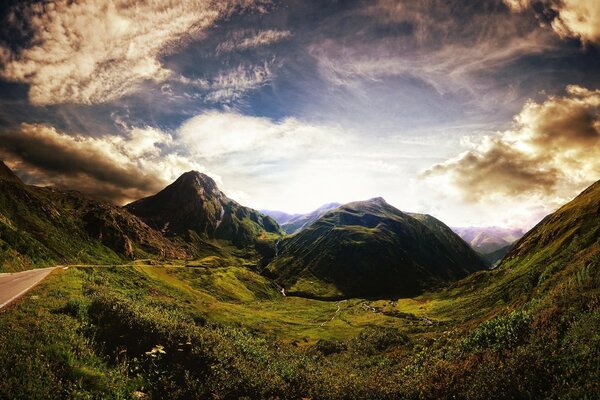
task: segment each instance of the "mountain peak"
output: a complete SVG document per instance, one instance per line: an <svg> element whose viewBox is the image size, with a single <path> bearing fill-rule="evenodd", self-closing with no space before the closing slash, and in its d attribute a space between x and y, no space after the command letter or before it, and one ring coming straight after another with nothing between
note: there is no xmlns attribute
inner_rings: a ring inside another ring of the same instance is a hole
<svg viewBox="0 0 600 400"><path fill-rule="evenodd" d="M194 170L192 170L182 174L174 183L176 186L183 185L188 185L203 188L209 191L213 191L218 189L216 182L212 178L207 175Z"/></svg>
<svg viewBox="0 0 600 400"><path fill-rule="evenodd" d="M241 246L251 244L258 237L260 232L279 234L280 229L276 222L254 210L240 205L229 198L219 190L215 181L207 175L196 171L188 171L180 176L177 180L156 194L136 201L126 206L127 210L140 218L150 226L162 232L168 236L189 236L191 231L211 239L224 239Z"/></svg>
<svg viewBox="0 0 600 400"><path fill-rule="evenodd" d="M21 183L23 183L6 164L2 161L0 161L0 180L6 180Z"/></svg>
<svg viewBox="0 0 600 400"><path fill-rule="evenodd" d="M388 204L383 197L376 197L366 200L367 203L375 204L380 205L384 205Z"/></svg>
<svg viewBox="0 0 600 400"><path fill-rule="evenodd" d="M349 203L323 214L319 218L294 235L284 238L276 258L266 268L288 292L304 296L329 299L356 296L409 296L420 292L433 283L444 283L459 279L472 272L485 269L486 265L469 246L446 226L435 218L422 216L423 222L389 205L381 196L367 200Z"/></svg>

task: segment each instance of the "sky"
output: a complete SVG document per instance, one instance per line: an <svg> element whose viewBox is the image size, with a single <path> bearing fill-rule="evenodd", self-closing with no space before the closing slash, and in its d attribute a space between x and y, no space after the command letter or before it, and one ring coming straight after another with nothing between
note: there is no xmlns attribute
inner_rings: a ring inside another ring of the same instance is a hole
<svg viewBox="0 0 600 400"><path fill-rule="evenodd" d="M26 183L78 190L120 205L157 192L185 171L196 170L211 175L228 196L249 207L305 213L327 202L347 202L381 196L403 211L430 213L452 226L502 226L528 228L600 178L600 3L596 0L336 0L147 0L88 0L4 1L0 6L0 156Z"/></svg>

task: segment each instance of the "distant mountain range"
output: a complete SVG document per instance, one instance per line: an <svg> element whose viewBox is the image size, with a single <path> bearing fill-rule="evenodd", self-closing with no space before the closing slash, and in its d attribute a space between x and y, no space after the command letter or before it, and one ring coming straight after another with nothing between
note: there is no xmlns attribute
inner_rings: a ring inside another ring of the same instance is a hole
<svg viewBox="0 0 600 400"><path fill-rule="evenodd" d="M288 234L294 234L307 227L318 219L327 212L338 207L342 204L333 202L326 204L311 212L306 214L290 214L280 211L262 210L263 213L270 216L276 220L284 231Z"/></svg>
<svg viewBox="0 0 600 400"><path fill-rule="evenodd" d="M476 251L481 254L486 258L496 261L499 255L504 255L510 249L510 245L523 236L525 232L519 228L508 228L492 226L490 227L452 227L451 229L470 245ZM326 204L309 213L303 214L291 214L281 211L265 210L261 210L262 213L270 216L275 219L284 231L288 234L292 234L297 233L314 222L327 212L342 205L334 202Z"/></svg>
<svg viewBox="0 0 600 400"><path fill-rule="evenodd" d="M380 198L344 204L330 203L308 214L292 215L267 211L273 217L241 205L227 197L209 176L193 171L185 173L160 192L122 207L91 199L80 193L26 185L4 164L0 161L0 267L4 271L65 263L120 263L137 258L171 259L194 259L217 251L226 252L249 248L262 261L250 263L282 286L288 294L327 299L354 297L380 297L411 296L429 288L458 280L474 272L486 269L489 264L470 247L482 252L492 250L483 256L490 263L501 261L498 269L507 270L512 265L531 265L543 271L546 261L555 266L590 249L597 251L600 234L600 182L595 183L574 200L549 216L514 244L523 231L500 228L450 228L430 215L401 212ZM224 260L242 260L245 253ZM282 222L283 230L274 218Z"/></svg>
<svg viewBox="0 0 600 400"><path fill-rule="evenodd" d="M406 296L415 294L430 286L459 279L470 273L487 268L485 262L461 239L439 220L427 215L409 215L393 207L380 197L366 201L349 203L327 212L317 220L294 235L284 239L277 248L277 256L268 266L267 272L278 281L288 293L318 298L333 298L369 296Z"/></svg>
<svg viewBox="0 0 600 400"><path fill-rule="evenodd" d="M453 231L470 244L473 249L482 254L487 254L495 252L510 245L522 237L525 233L522 229L516 228L493 227L452 227Z"/></svg>

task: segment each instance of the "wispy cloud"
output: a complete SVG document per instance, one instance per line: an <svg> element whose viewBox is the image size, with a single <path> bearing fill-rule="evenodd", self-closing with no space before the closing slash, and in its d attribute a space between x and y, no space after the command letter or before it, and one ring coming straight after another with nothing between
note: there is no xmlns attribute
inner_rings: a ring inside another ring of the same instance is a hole
<svg viewBox="0 0 600 400"><path fill-rule="evenodd" d="M468 94L480 106L496 107L501 103L516 100L511 87L498 87L494 71L498 71L524 56L538 54L556 48L554 35L548 33L524 17L511 17L503 6L489 7L484 10L471 3L455 3L436 0L422 0L407 2L379 0L362 9L359 14L368 19L357 30L355 39L351 34L338 38L321 39L310 46L310 53L316 60L322 77L332 85L345 87L351 90L360 91L362 83L384 81L396 76L419 80L433 88L441 95L452 93ZM386 29L397 33L387 35Z"/></svg>
<svg viewBox="0 0 600 400"><path fill-rule="evenodd" d="M261 65L241 65L233 69L219 72L209 83L206 98L209 102L226 104L240 99L247 92L258 88L268 83L272 80L274 75L273 68L273 63L266 62Z"/></svg>
<svg viewBox="0 0 600 400"><path fill-rule="evenodd" d="M162 81L168 78L172 72L161 64L160 57L174 50L187 40L198 38L220 18L239 10L254 9L263 10L267 1L237 0L232 1L174 0L145 1L121 0L80 0L76 1L61 0L54 2L33 3L25 12L32 31L31 45L15 53L6 54L8 49L2 50L4 62L0 74L4 79L30 84L29 99L34 104L78 103L89 104L100 103L116 99L135 90L136 86L144 80Z"/></svg>
<svg viewBox="0 0 600 400"><path fill-rule="evenodd" d="M268 29L270 30L252 31L238 31L231 34L231 38L220 43L217 47L217 53L231 52L238 50L245 50L264 46L268 46L286 39L293 35L290 30L278 30Z"/></svg>

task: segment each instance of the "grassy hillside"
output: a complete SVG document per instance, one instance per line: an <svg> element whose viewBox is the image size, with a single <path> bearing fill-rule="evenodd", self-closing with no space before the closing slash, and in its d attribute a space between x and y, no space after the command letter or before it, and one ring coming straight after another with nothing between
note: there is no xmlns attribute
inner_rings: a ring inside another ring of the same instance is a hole
<svg viewBox="0 0 600 400"><path fill-rule="evenodd" d="M243 253L206 257L183 266L154 266L141 263L132 266L71 268L56 270L46 281L0 315L0 399L112 398L183 399L223 398L399 399L596 399L600 393L600 294L600 238L597 221L600 210L600 184L596 184L532 229L515 247L498 268L475 273L449 286L411 298L373 300L357 298L330 302L282 295L277 284L249 269ZM358 216L350 212L336 217L340 221L354 220Z"/></svg>
<svg viewBox="0 0 600 400"><path fill-rule="evenodd" d="M434 285L458 279L472 272L486 268L485 264L466 243L440 222L429 216L413 217L394 208L380 198L364 202L350 203L327 213L317 221L297 234L283 240L278 249L278 256L268 265L268 271L289 293L318 298L336 298L368 296L378 297L415 295Z"/></svg>
<svg viewBox="0 0 600 400"><path fill-rule="evenodd" d="M511 244L490 253L481 254L482 258L487 261L491 268L495 268L510 251L513 245Z"/></svg>
<svg viewBox="0 0 600 400"><path fill-rule="evenodd" d="M135 258L177 258L186 256L185 251L150 228L140 220L118 207L106 203L91 200L76 192L63 192L51 189L27 186L18 180L0 178L0 271L11 271L46 265L80 262L89 263L116 263Z"/></svg>

